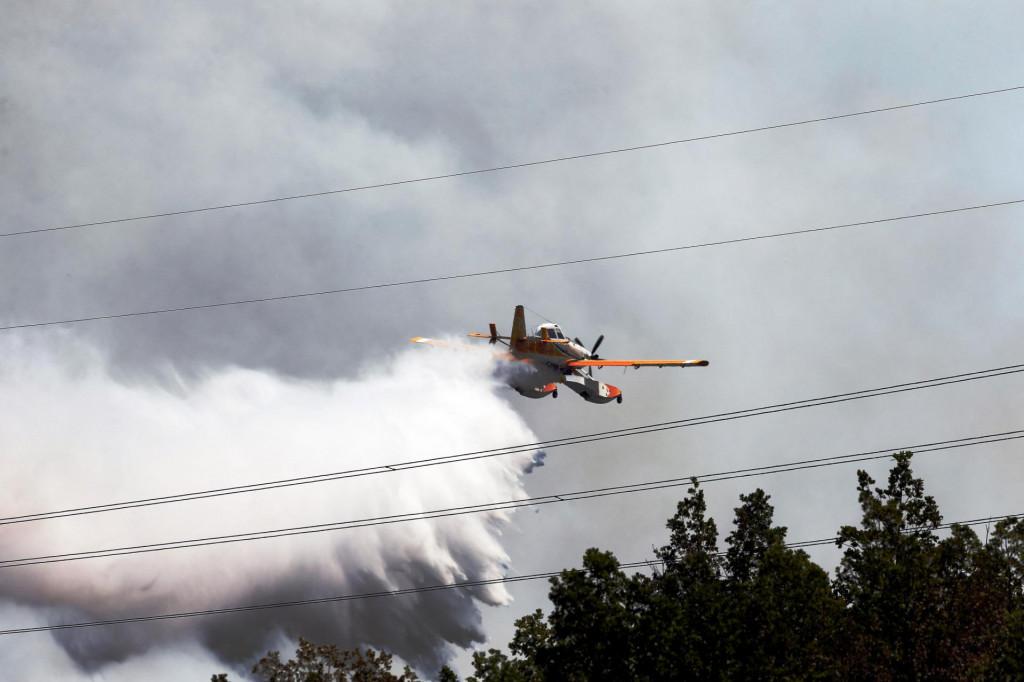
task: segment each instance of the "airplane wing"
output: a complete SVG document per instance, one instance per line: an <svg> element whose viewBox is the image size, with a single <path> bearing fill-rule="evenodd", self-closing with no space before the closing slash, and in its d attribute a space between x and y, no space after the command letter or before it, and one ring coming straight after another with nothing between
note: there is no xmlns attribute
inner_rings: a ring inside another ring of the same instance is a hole
<svg viewBox="0 0 1024 682"><path fill-rule="evenodd" d="M656 367L674 367L709 366L708 360L615 360L595 359L593 360L575 360L567 362L564 366L569 368L617 366L638 368L651 366Z"/></svg>

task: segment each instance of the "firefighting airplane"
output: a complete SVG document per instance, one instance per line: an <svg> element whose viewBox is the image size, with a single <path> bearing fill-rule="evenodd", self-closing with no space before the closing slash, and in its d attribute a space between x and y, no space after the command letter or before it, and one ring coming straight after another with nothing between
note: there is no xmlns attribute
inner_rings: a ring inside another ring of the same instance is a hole
<svg viewBox="0 0 1024 682"><path fill-rule="evenodd" d="M511 336L499 336L495 323L490 323L490 334L470 334L471 337L488 339L490 344L502 343L509 347L509 352L495 354L504 359L528 363L534 371L512 372L508 384L521 395L530 398L540 398L550 395L557 399L559 384L565 385L589 402L603 404L615 400L622 403L622 394L619 388L594 379L592 373L594 367L620 366L625 367L675 367L708 366L708 360L608 360L599 357L596 352L604 337L600 336L589 352L578 338L568 339L556 323L540 324L535 335L527 335L524 308L516 305ZM412 342L452 347L450 343L416 336Z"/></svg>

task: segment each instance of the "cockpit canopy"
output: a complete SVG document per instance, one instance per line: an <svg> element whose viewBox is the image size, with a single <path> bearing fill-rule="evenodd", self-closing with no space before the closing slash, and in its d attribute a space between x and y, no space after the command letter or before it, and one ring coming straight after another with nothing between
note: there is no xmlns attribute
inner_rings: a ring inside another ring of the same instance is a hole
<svg viewBox="0 0 1024 682"><path fill-rule="evenodd" d="M541 337L543 333L541 330L546 328L547 332L548 338L553 339L566 339L558 324L553 323L546 323L537 327L535 337Z"/></svg>

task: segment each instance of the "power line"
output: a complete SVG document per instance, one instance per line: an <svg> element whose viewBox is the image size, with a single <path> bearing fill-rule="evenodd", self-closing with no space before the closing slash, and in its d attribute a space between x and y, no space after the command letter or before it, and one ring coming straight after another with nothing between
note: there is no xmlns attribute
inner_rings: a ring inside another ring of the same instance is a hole
<svg viewBox="0 0 1024 682"><path fill-rule="evenodd" d="M206 207L173 211L130 217L4 233L0 233L0 237L7 237L58 231L214 211L340 194L504 171L650 149L779 129L942 103L1015 91L1024 89L1023 85L1006 88L867 110L843 114L759 127L635 146L472 170L339 189Z"/></svg>
<svg viewBox="0 0 1024 682"><path fill-rule="evenodd" d="M480 277L627 258L733 244L782 237L794 236L857 227L1019 204L1024 202L1024 198L963 207L813 228L657 249L523 266L368 285L300 293L149 310L1 326L0 331L41 327L191 311L339 294L436 282Z"/></svg>
<svg viewBox="0 0 1024 682"><path fill-rule="evenodd" d="M1005 375L1024 371L1024 364L1021 364L858 391L703 416L559 438L529 443L335 472L169 495L0 518L0 526L188 501L381 474L493 457L657 432L673 429L836 403Z"/></svg>
<svg viewBox="0 0 1024 682"><path fill-rule="evenodd" d="M390 597L454 589L462 589L502 584L509 584L561 576L561 570L515 576L505 576L500 578L463 581L453 583L316 598L164 614L20 628L0 630L0 636L104 626L199 617L350 601L384 597ZM1013 514L965 521L943 523L930 530L944 530L955 526L974 526L1015 519L1022 514ZM798 542L784 543L787 548L798 549L836 543L839 537L833 537ZM659 559L650 559L619 564L619 569L646 568L664 564ZM726 552L716 552L715 556L724 556Z"/></svg>
<svg viewBox="0 0 1024 682"><path fill-rule="evenodd" d="M342 471L178 494L0 518L0 525L5 525L187 501L373 475L460 462L624 437L767 414L941 386L1023 372L1024 364L1003 367L858 391L684 419L566 437L530 443Z"/></svg>
<svg viewBox="0 0 1024 682"><path fill-rule="evenodd" d="M614 486L514 500L507 500L419 512L396 514L346 521L270 530L99 550L6 560L0 561L0 569L156 552L250 541L418 521L560 503L677 487L689 484L692 475L643 483ZM707 475L700 480L712 482L865 461L889 457L893 450L910 449L920 453L980 445L1024 438L1024 429L1002 433L901 448L892 448L865 453L773 465Z"/></svg>

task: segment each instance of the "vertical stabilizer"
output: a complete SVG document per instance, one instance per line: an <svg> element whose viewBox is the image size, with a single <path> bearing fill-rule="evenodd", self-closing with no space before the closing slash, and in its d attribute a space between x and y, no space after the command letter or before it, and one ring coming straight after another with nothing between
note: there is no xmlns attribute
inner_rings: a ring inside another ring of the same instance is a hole
<svg viewBox="0 0 1024 682"><path fill-rule="evenodd" d="M514 350L521 342L525 340L527 335L526 331L524 307L518 304L515 309L514 317L510 337L510 347Z"/></svg>

